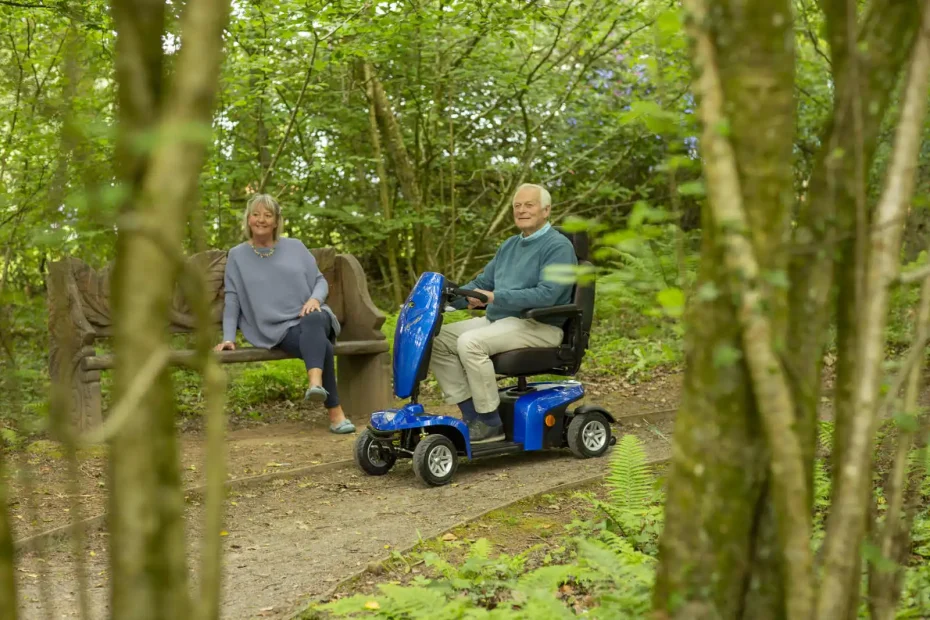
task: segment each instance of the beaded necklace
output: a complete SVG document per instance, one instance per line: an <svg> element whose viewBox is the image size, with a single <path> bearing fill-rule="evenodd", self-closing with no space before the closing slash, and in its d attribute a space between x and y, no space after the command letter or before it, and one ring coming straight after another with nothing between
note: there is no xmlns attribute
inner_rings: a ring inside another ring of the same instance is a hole
<svg viewBox="0 0 930 620"><path fill-rule="evenodd" d="M267 248L261 248L268 251L261 251L257 248L255 246L251 246L255 254L261 258L268 258L272 256L275 251L275 247Z"/></svg>

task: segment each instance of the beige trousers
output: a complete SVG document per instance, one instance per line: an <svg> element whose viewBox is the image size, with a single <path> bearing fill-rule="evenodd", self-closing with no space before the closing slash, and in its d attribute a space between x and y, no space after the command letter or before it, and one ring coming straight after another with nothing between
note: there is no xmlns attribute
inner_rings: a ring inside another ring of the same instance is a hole
<svg viewBox="0 0 930 620"><path fill-rule="evenodd" d="M487 413L495 411L500 404L496 376L490 357L502 352L531 347L557 347L562 343L563 333L561 328L533 320L510 317L490 323L484 316L443 326L434 341L430 367L437 379L448 404L457 404L472 397L477 413Z"/></svg>

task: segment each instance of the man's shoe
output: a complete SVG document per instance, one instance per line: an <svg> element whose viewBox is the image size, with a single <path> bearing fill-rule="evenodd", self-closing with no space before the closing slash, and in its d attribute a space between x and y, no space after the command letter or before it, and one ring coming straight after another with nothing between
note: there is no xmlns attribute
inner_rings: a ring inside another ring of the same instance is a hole
<svg viewBox="0 0 930 620"><path fill-rule="evenodd" d="M490 426L478 420L468 423L469 435L471 444L475 444L488 443L505 440L505 435L503 430L503 426Z"/></svg>

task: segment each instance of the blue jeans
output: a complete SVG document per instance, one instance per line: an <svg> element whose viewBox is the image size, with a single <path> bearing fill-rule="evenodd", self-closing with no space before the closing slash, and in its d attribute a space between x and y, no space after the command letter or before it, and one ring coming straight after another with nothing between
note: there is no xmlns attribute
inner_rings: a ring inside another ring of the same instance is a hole
<svg viewBox="0 0 930 620"><path fill-rule="evenodd" d="M289 328L283 339L276 347L295 357L303 359L307 370L317 368L322 370L322 387L329 393L324 403L325 408L332 408L339 405L335 373L334 346L332 341L333 327L329 313L322 311L311 312L302 317L299 323Z"/></svg>

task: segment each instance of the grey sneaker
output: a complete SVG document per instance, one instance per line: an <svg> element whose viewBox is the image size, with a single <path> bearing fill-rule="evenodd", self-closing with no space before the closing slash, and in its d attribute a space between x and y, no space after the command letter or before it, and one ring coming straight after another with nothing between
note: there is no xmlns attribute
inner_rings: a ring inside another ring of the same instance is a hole
<svg viewBox="0 0 930 620"><path fill-rule="evenodd" d="M305 392L304 400L314 402L321 402L325 401L328 396L328 392L320 386L312 386Z"/></svg>
<svg viewBox="0 0 930 620"><path fill-rule="evenodd" d="M502 426L490 426L477 419L468 423L469 435L471 444L475 444L488 443L505 440L505 435Z"/></svg>

